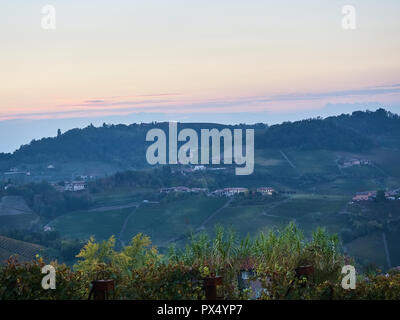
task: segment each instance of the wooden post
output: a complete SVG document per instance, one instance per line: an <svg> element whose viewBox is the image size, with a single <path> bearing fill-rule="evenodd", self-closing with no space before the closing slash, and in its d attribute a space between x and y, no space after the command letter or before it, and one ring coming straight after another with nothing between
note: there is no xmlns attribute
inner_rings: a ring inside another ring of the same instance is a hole
<svg viewBox="0 0 400 320"><path fill-rule="evenodd" d="M221 276L217 276L215 277L211 277L205 278L204 283L205 292L206 300L221 300L222 298L217 296L217 287L218 285L222 285L222 278Z"/></svg>
<svg viewBox="0 0 400 320"><path fill-rule="evenodd" d="M91 282L92 286L92 287L89 294L88 300L89 300L93 297L94 300L108 300L109 298L109 293L112 289L113 295L113 300L115 297L115 291L114 280L97 280Z"/></svg>
<svg viewBox="0 0 400 320"><path fill-rule="evenodd" d="M305 276L309 281L309 277L313 275L314 273L314 269L313 265L306 265L304 266L299 266L299 267L295 269L296 275L296 276L300 278L303 276Z"/></svg>

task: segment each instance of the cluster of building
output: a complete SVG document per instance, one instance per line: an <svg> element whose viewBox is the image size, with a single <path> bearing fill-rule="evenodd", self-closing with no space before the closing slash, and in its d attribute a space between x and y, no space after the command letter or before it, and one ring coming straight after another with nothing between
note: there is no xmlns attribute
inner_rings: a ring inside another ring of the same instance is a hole
<svg viewBox="0 0 400 320"><path fill-rule="evenodd" d="M261 187L256 189L256 192L261 193L263 195L267 195L271 196L275 193L277 193L277 192L274 188L270 187Z"/></svg>
<svg viewBox="0 0 400 320"><path fill-rule="evenodd" d="M186 172L200 172L208 170L209 171L216 171L225 170L228 168L224 167L212 167L214 166L207 167L203 165L193 165L195 166L189 165L185 165L182 171L183 173Z"/></svg>
<svg viewBox="0 0 400 320"><path fill-rule="evenodd" d="M347 168L355 166L367 165L371 165L371 161L369 160L361 159L357 159L353 158L355 159L344 160L338 163L341 168Z"/></svg>
<svg viewBox="0 0 400 320"><path fill-rule="evenodd" d="M376 197L377 192L375 191L368 191L364 192L357 192L355 196L352 199L352 201L356 202L361 201L366 201L375 199Z"/></svg>
<svg viewBox="0 0 400 320"><path fill-rule="evenodd" d="M177 186L179 187L162 188L160 189L160 193L169 193L173 192L180 193L208 193L209 190L206 188L190 188L182 186Z"/></svg>
<svg viewBox="0 0 400 320"><path fill-rule="evenodd" d="M377 191L367 191L363 192L357 192L355 196L352 199L353 202L366 201L370 201L375 200L377 195ZM389 200L394 200L399 199L400 201L400 188L394 190L388 191L385 192L385 198Z"/></svg>
<svg viewBox="0 0 400 320"><path fill-rule="evenodd" d="M65 181L63 185L57 184L53 184L53 186L56 190L60 192L71 191L73 192L78 191L85 190L87 187L87 181Z"/></svg>
<svg viewBox="0 0 400 320"><path fill-rule="evenodd" d="M238 187L233 187L229 188L225 188L216 190L209 195L218 196L228 196L228 197L240 194L246 194L250 191L246 188Z"/></svg>
<svg viewBox="0 0 400 320"><path fill-rule="evenodd" d="M240 187L230 187L216 190L210 193L209 194L209 189L205 188L190 188L182 186L178 186L180 187L162 188L160 189L160 193L169 193L173 192L182 193L205 193L209 196L225 196L229 197L241 194L248 194L250 190L248 188ZM276 193L275 189L270 187L261 187L256 189L256 192L260 193L263 195L268 195L270 196Z"/></svg>
<svg viewBox="0 0 400 320"><path fill-rule="evenodd" d="M237 187L233 188L227 188L216 190L211 194L213 195L224 196L228 196L228 197L240 194L247 194L251 191L247 188ZM255 191L263 195L271 196L275 193L277 193L277 192L274 188L270 187L260 187L255 190Z"/></svg>

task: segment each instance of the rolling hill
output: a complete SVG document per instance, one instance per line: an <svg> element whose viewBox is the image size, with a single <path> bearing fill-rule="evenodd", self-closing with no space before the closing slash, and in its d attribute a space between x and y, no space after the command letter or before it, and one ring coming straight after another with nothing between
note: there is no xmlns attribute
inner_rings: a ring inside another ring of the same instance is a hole
<svg viewBox="0 0 400 320"><path fill-rule="evenodd" d="M167 132L168 122L157 123L122 125L109 125L105 124L101 127L95 127L91 125L83 129L72 129L53 138L43 138L22 146L12 154L0 154L0 170L6 171L13 167L23 168L28 171L40 172L41 179L49 178L49 175L68 173L69 177L80 172L96 173L103 175L134 168L143 168L148 166L145 157L145 152L150 143L145 141L146 133L153 128L159 128ZM354 152L367 151L377 147L400 148L400 117L383 109L374 112L366 111L332 117L309 119L270 126L263 124L227 126L208 123L180 123L178 129L191 128L197 131L201 129L221 128L239 129L254 128L256 132L255 142L256 146L256 151L280 148L295 148L301 150L315 150L322 149ZM55 165L55 169L51 171L46 169L49 164Z"/></svg>
<svg viewBox="0 0 400 320"><path fill-rule="evenodd" d="M0 156L0 163L17 166L40 171L50 163L61 169L50 180L62 177L61 171L68 167L75 174L85 166L93 170L100 164L105 168L103 172L107 176L88 181L88 190L80 192L58 192L51 185L44 183L33 183L0 191L6 198L5 203L12 202L12 196L22 195L28 205L43 219L41 227L46 224L66 239L86 240L93 234L99 241L115 235L121 244L126 244L139 231L151 236L154 243L164 252L171 243L183 247L190 231L212 233L216 224L231 226L242 236L265 232L293 221L303 229L307 237L318 225L340 235L348 233L344 245L350 253L361 261L373 262L385 267L386 259L382 251L374 253L382 244L382 231L386 230L389 251L396 264L400 256L397 250L398 229L385 230L386 219L380 220L378 212L366 218L363 212L348 213L348 204L356 192L371 190L392 190L400 187L400 173L398 164L400 159L400 117L381 109L374 112L361 112L322 119L318 118L286 123L269 127L264 124L253 125L256 129L255 172L249 176L235 176L232 169L217 171L209 170L195 171L183 166L170 166L147 169L144 159L146 145L145 135L148 130L157 126L167 130L168 123L93 127L72 130L53 138L43 139L22 147L14 153ZM227 187L245 187L253 190L259 187L272 187L282 192L277 199L260 201L251 197L239 200L237 204L227 203L227 198L217 198L200 195L160 195L160 187L181 186L207 188L211 191ZM28 218L28 214L2 216L0 211L0 230L12 230L17 225L29 225L29 221L19 222L15 219ZM216 128L221 129L223 125L207 124L179 124L179 128ZM352 159L367 161L368 165L343 166L339 164ZM247 128L251 126L241 125L230 128Z"/></svg>
<svg viewBox="0 0 400 320"><path fill-rule="evenodd" d="M16 240L6 237L0 235L0 263L4 263L11 255L17 257L20 262L29 261L33 259L36 255L41 253L44 248L42 246L22 241Z"/></svg>
<svg viewBox="0 0 400 320"><path fill-rule="evenodd" d="M28 206L26 202L22 196L14 195L8 195L0 198L0 232L5 231L17 229L30 229L34 224L38 222L39 218L37 214Z"/></svg>

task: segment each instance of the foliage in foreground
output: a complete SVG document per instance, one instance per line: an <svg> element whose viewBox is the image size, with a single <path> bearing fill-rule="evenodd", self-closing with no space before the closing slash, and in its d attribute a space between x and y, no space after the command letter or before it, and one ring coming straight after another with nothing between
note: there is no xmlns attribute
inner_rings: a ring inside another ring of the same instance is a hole
<svg viewBox="0 0 400 320"><path fill-rule="evenodd" d="M317 229L310 240L306 240L301 232L294 224L290 224L284 230L261 234L257 239L238 239L234 232L218 227L214 238L201 234L192 238L189 244L182 251L171 247L168 255L164 256L160 255L147 236L139 234L132 239L131 243L120 251L115 251L115 237L97 244L94 239L90 239L78 255L79 261L72 270L66 266L53 263L57 271L56 282L56 289L46 291L41 288L42 274L41 269L46 263L40 258L30 263L19 264L15 259L10 259L6 265L0 268L0 299L87 299L91 281L99 279L115 279L115 299L204 299L203 279L217 275L223 276L223 286L218 290L224 299L248 299L255 296L250 288L244 289L238 285L238 276L241 270L254 270L254 275L250 280L260 283L259 299L400 299L400 274L358 276L356 290L344 290L341 286L342 277L341 272L342 266L349 263L341 253L338 238L328 234L323 229ZM315 272L308 279L296 276L296 267L312 264Z"/></svg>

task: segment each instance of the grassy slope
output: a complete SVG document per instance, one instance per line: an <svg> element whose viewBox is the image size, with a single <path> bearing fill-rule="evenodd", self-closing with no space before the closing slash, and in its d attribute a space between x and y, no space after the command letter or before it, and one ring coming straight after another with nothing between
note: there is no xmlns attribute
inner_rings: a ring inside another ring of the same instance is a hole
<svg viewBox="0 0 400 320"><path fill-rule="evenodd" d="M25 261L30 260L34 258L36 254L40 254L44 248L41 246L22 241L16 240L2 236L0 236L0 261L2 262L7 259L12 255L17 256L20 261Z"/></svg>
<svg viewBox="0 0 400 320"><path fill-rule="evenodd" d="M399 231L388 233L387 232L387 236L388 248L391 260L393 266L399 266L400 264L400 245L399 247L400 239L400 230L397 230Z"/></svg>
<svg viewBox="0 0 400 320"><path fill-rule="evenodd" d="M331 174L338 174L338 169L335 162L336 156L334 152L324 150L304 151L292 150L283 150L286 155L296 168L300 174L314 173Z"/></svg>
<svg viewBox="0 0 400 320"><path fill-rule="evenodd" d="M18 229L29 229L34 222L38 221L39 217L28 207L24 199L20 196L5 196L0 199L0 232L4 232L9 230Z"/></svg>
<svg viewBox="0 0 400 320"><path fill-rule="evenodd" d="M316 183L312 190L300 187L290 200L284 201L276 206L269 204L247 204L243 206L225 208L206 224L206 231L212 233L216 224L232 226L243 236L269 230L294 220L305 232L306 236L310 236L312 231L318 226L325 226L330 232L340 232L346 225L346 217L337 214L357 191L374 190L386 185L390 180L390 185L400 185L399 178L385 176L380 169L381 164L386 164L386 171L396 172L393 159L393 152L389 154L387 161L382 159L378 155L341 153L322 150L310 151L299 151L288 149L283 151L296 167L296 171L291 167L278 150L269 150L256 154L257 170L261 170L277 177L293 177L299 174L314 174L337 177L331 182ZM142 204L129 220L123 236L125 243L140 231L151 236L154 243L159 246L166 246L169 240L195 229L209 216L224 204L225 198L220 199L197 196L189 196L183 199L179 198L157 204ZM87 238L91 235L95 235L97 239L104 239L113 234L118 235L125 219L135 208L101 212L75 212L60 217L52 223L63 235L74 238ZM379 264L384 263L379 236L372 235L355 240L347 245L350 252L366 261L374 261ZM96 195L96 207L101 206L124 204L134 200L140 202L142 195L150 190L115 191ZM340 171L334 162L338 156L362 158L374 160L379 159L378 167L351 168ZM393 251L393 264L400 254L395 251L398 236L388 235L389 248ZM251 181L251 185L258 186L286 187L277 185L276 181ZM382 151L382 157L388 153Z"/></svg>
<svg viewBox="0 0 400 320"><path fill-rule="evenodd" d="M386 268L386 259L383 242L382 233L376 232L363 237L361 237L347 244L346 246L350 255L351 256L355 256L361 263L366 264L372 263L384 268Z"/></svg>
<svg viewBox="0 0 400 320"><path fill-rule="evenodd" d="M9 230L20 229L28 229L33 225L31 224L38 220L38 216L35 214L20 214L18 215L12 215L0 216L0 232L4 232Z"/></svg>
<svg viewBox="0 0 400 320"><path fill-rule="evenodd" d="M129 241L133 236L139 232L143 232L149 234L156 245L164 246L173 238L186 233L197 228L209 216L218 209L224 205L227 199L221 198L206 197L199 195L195 195L169 202L162 202L159 204L144 204L137 210L129 221L124 236L125 240Z"/></svg>
<svg viewBox="0 0 400 320"><path fill-rule="evenodd" d="M134 208L129 208L127 209L120 209L108 211L94 212L82 211L70 213L59 217L51 222L51 226L62 235L69 238L86 239L93 235L98 240L103 240L108 238L112 235L118 236L125 218L131 213Z"/></svg>
<svg viewBox="0 0 400 320"><path fill-rule="evenodd" d="M342 209L346 202L346 198L334 196L297 194L286 200L282 200L266 205L229 207L220 212L208 225L208 231L212 231L213 225L218 224L228 226L232 226L241 236L254 235L260 232L265 232L274 228L283 226L293 220L303 229L306 236L311 236L311 232L318 226L323 226L332 232L339 232L344 222L342 218L336 214Z"/></svg>
<svg viewBox="0 0 400 320"><path fill-rule="evenodd" d="M225 199L212 198L203 196L189 196L185 198L158 204L142 204L139 209L132 208L93 212L85 211L74 212L58 217L50 225L64 236L71 238L87 239L92 235L99 240L107 239L112 235L118 236L125 220L134 211L133 216L129 219L123 236L123 240L128 241L135 235L140 232L151 235L153 242L159 245L163 245L170 239L197 227L211 214L225 203Z"/></svg>

